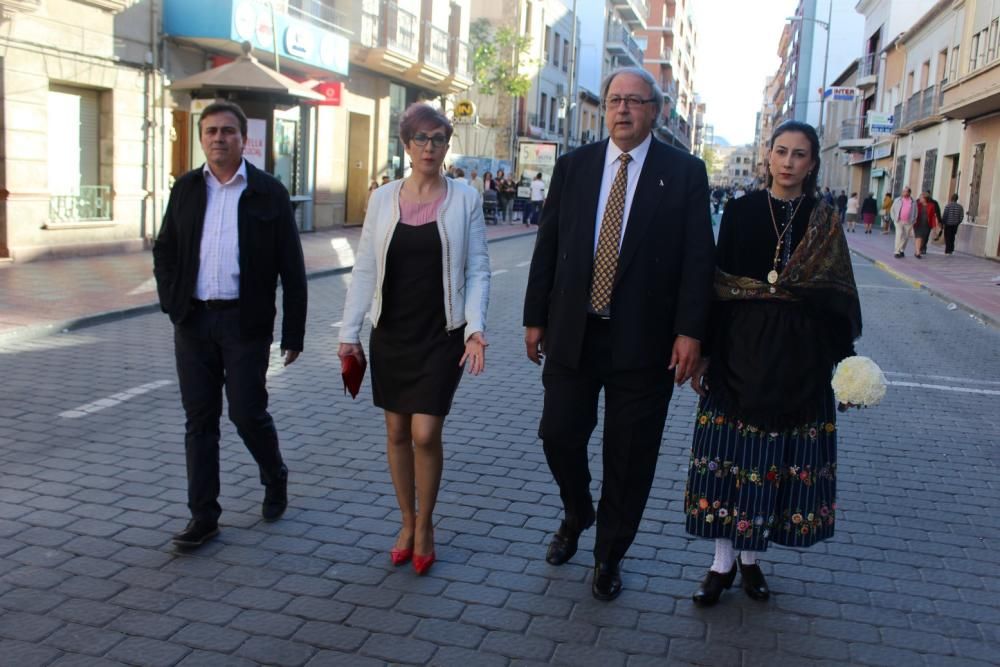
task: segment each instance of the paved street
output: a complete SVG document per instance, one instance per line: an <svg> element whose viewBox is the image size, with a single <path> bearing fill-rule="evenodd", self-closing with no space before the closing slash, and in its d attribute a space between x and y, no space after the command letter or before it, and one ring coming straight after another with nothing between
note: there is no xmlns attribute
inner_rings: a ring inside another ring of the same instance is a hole
<svg viewBox="0 0 1000 667"><path fill-rule="evenodd" d="M689 538L683 531L682 499L695 400L688 388L675 392L654 487L642 530L624 565L626 591L612 604L593 600L588 582L593 530L586 532L574 561L557 569L544 563L545 544L559 521L558 499L535 435L541 404L540 372L524 358L519 308L533 237L491 243L494 276L486 375L463 379L445 433L446 458L436 534L438 561L426 578L388 563L398 518L384 457L383 426L367 384L356 402L343 395L334 351L347 275L312 279L306 351L296 365L281 369L276 350L270 378L272 406L291 473L291 506L282 521L265 525L258 514L262 492L252 460L228 423L223 429L222 534L195 554L174 551L168 538L186 523L183 419L173 366L170 328L164 315L148 314L46 337L0 340L0 466L0 665L373 665L403 663L473 666L546 664L591 665L992 665L1000 655L1000 408L1000 332L859 258L855 265L865 316L865 334L857 350L877 360L893 384L881 407L845 415L840 421L839 520L836 538L809 550L772 548L762 564L774 592L768 603L755 603L734 587L714 609L696 609L689 598L709 563L711 544ZM596 487L600 482L599 450L592 446Z"/></svg>

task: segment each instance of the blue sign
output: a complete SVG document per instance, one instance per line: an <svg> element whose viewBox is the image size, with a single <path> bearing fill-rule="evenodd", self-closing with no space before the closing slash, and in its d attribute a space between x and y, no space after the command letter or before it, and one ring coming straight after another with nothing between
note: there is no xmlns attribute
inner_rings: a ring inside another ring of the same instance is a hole
<svg viewBox="0 0 1000 667"><path fill-rule="evenodd" d="M256 49L266 52L277 52L282 59L287 58L343 75L348 75L350 42L346 37L313 24L272 10L270 3L258 0L213 0L211 9L206 9L205 0L172 0L164 3L163 28L166 34L180 37L230 40L238 43L249 41Z"/></svg>

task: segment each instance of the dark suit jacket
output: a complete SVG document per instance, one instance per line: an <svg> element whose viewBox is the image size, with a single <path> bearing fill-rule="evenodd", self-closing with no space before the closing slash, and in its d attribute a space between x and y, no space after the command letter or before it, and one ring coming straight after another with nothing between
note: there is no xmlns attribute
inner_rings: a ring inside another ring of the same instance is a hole
<svg viewBox="0 0 1000 667"><path fill-rule="evenodd" d="M709 207L708 183L704 164L698 159L653 139L640 174L624 234L610 307L613 350L612 367L620 370L656 366L667 367L676 334L682 334L703 341L705 337L711 302L714 267L714 246ZM548 359L575 369L580 364L593 268L596 215L608 140L581 147L561 157L556 164L542 216L530 270L524 309L524 325L545 327L545 351Z"/></svg>
<svg viewBox="0 0 1000 667"><path fill-rule="evenodd" d="M238 231L240 278L240 316L241 334L247 338L272 337L274 324L277 278L281 278L283 298L281 349L301 351L303 346L307 301L306 276L301 246L287 190L277 179L247 163L247 186L238 203ZM160 232L153 248L154 270L161 308L176 323L181 323L189 313L199 271L201 242L207 201L207 189L202 168L188 172L176 181L172 189Z"/></svg>

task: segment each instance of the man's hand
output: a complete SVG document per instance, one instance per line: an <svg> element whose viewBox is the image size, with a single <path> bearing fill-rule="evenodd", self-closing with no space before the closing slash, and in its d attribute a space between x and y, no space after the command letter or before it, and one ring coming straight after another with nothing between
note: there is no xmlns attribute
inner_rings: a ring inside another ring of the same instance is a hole
<svg viewBox="0 0 1000 667"><path fill-rule="evenodd" d="M284 364L285 368L297 360L301 352L293 350L281 350L284 355Z"/></svg>
<svg viewBox="0 0 1000 667"><path fill-rule="evenodd" d="M681 385L688 381L694 374L701 359L700 350L700 341L683 335L678 335L675 340L672 351L669 370L675 370L675 381L677 385Z"/></svg>
<svg viewBox="0 0 1000 667"><path fill-rule="evenodd" d="M707 396L708 390L707 379L706 375L708 370L709 362L709 358L702 358L698 363L693 373L691 380L691 387L699 396L703 397Z"/></svg>
<svg viewBox="0 0 1000 667"><path fill-rule="evenodd" d="M526 327L524 337L526 348L527 358L537 365L540 365L544 357L544 345L545 327Z"/></svg>

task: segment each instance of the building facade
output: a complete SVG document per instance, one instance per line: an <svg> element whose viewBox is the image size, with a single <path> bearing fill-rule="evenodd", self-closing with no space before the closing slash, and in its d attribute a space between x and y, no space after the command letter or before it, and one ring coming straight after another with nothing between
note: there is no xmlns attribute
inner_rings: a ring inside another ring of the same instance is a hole
<svg viewBox="0 0 1000 667"><path fill-rule="evenodd" d="M695 90L697 34L689 8L690 0L649 0L647 25L636 33L636 38L643 51L642 64L658 82L665 95L664 116L657 131L659 137L667 143L690 152L704 145L704 135L698 133L699 105ZM702 126L705 108L702 103L700 111Z"/></svg>

